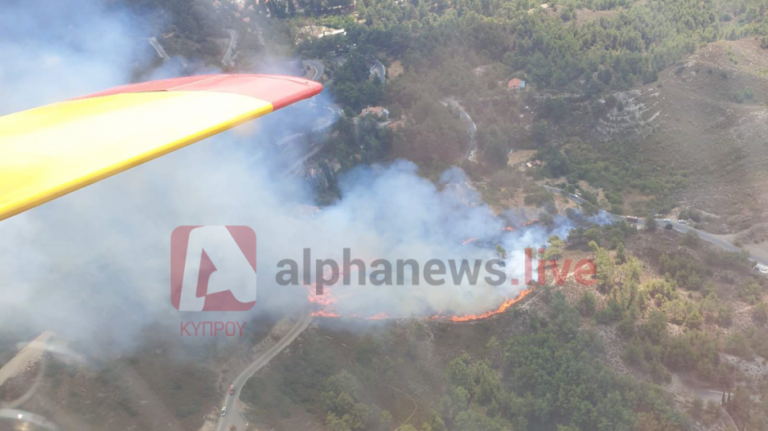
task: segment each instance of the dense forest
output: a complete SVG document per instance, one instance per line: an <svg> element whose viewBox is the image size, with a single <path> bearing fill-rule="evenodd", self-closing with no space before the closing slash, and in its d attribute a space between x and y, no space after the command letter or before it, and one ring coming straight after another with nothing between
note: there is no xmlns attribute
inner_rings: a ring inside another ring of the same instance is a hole
<svg viewBox="0 0 768 431"><path fill-rule="evenodd" d="M546 176L567 178L569 185L584 181L605 191L606 202L600 206L618 213L625 211L622 195L631 190L655 198L638 211L667 211L675 205L671 196L689 185L689 171L670 171L648 161L632 142L591 142L585 132L610 111L624 108L611 93L657 82L659 73L710 42L751 37L761 38L764 49L768 47L767 1L631 1L557 2L544 5L529 1L438 1L431 4L417 1L362 1L357 4L358 21L330 17L321 22L346 29L346 35L303 41L297 49L305 57L333 59L339 46L378 56L386 62L399 62L405 72L387 82L384 97L354 97L354 106L381 103L398 108L405 118L405 145L393 145L389 157L408 157L424 165L454 163L457 157L454 141L438 134L431 136L417 132L425 105L439 107L438 102L449 95L459 98L477 123L480 160L490 172L504 167L505 156L510 150L538 149L536 158L546 162ZM519 96L506 91L506 81L514 76L528 81L530 90ZM531 106L533 110L533 124L526 126L517 121ZM435 119L440 129L449 129L453 122L450 116ZM737 100L752 100L753 94L748 88L735 96ZM427 159L419 151L429 151ZM600 14L589 19L588 13Z"/></svg>
<svg viewBox="0 0 768 431"><path fill-rule="evenodd" d="M595 289L570 298L554 283L539 287L539 305L465 327L463 336L453 325L422 320L397 321L345 335L330 328L303 340L300 352L286 356L268 372L250 380L242 392L245 400L257 406L256 416L289 418L297 408L322 417L330 431L401 429L410 431L575 430L677 431L694 429L694 423L708 427L731 420L741 429L767 429L768 419L762 401L768 392L766 380L752 381L724 355L751 361L755 355L768 359L768 345L759 328L768 323L768 310L763 300L768 282L752 274L745 254L724 252L704 245L695 235L681 235L676 238L677 255L661 252L653 262L642 262L631 250L645 252L639 245L648 240L657 241L665 234L657 231L640 232L624 222L613 226L586 226L571 231L567 239L550 236L547 258L557 259L574 251L592 253L597 268ZM704 401L695 397L680 410L680 403L660 386L669 386L673 375L692 377L722 392L722 402ZM400 408L385 393L406 397L403 387L419 388L417 417L409 416L410 423L399 425L392 413ZM605 363L607 346L601 333L608 328L615 330L621 350L620 360L631 372L620 373ZM735 332L733 304L755 304L750 314L756 326ZM444 349L448 346L464 352L439 358L442 364L436 367L433 349ZM648 264L662 276L647 278ZM344 344L333 346L339 336Z"/></svg>
<svg viewBox="0 0 768 431"><path fill-rule="evenodd" d="M609 94L657 82L659 73L692 53L711 41L758 37L768 49L768 0L663 1L630 2L625 0L559 1L545 4L527 0L440 0L430 3L418 0L362 0L352 5L325 1L277 0L263 3L247 0L241 4L225 2L158 0L109 0L125 5L174 36L164 42L182 51L212 57L227 47L227 28L239 30L239 45L259 61L276 53L324 60L333 96L351 118L364 107L383 104L404 120L403 136L384 145L389 151L376 151L377 161L403 157L418 161L422 166L451 164L466 153L467 137L460 133L453 115L442 115L439 102L450 95L460 100L478 125L479 158L490 172L504 167L503 159L510 150L538 149L537 158L547 161L547 176L566 176L570 185L582 180L607 192L605 208L621 212L623 193L630 189L658 198L647 206L658 210L671 208L669 196L688 185L687 171L669 172L648 162L632 163L645 157L629 142L603 144L587 140L583 132L619 103ZM385 84L368 78L367 69L375 57L388 65L397 62L403 72L390 76ZM315 38L300 37L307 24L345 29L345 34ZM526 80L531 90L521 95L508 94L505 83L514 76ZM531 106L535 123L527 127L516 120ZM754 93L748 88L733 97L753 101ZM431 129L447 132L428 133L423 125L427 117ZM359 152L355 147L344 152Z"/></svg>
<svg viewBox="0 0 768 431"><path fill-rule="evenodd" d="M502 342L493 335L481 353L464 354L447 362L441 381L435 382L445 395L436 399L422 426L404 425L401 430L441 431L452 430L472 431L535 430L686 430L686 419L671 409L666 395L652 385L637 384L630 379L617 376L598 360L602 347L595 333L579 331L581 317L577 309L569 306L560 293L554 293L549 300L552 308L552 316L524 313L516 314L515 324L521 326L522 332ZM406 325L395 325L377 336L364 338L355 349L357 368L335 372L331 358L322 354L317 358L301 354L280 365L277 397L266 396L273 382L269 376L250 380L244 390L244 397L264 408L281 410L295 403L326 416L329 429L335 431L391 429L393 420L390 413L376 406L375 388L382 383L381 376L391 376L389 382L395 383L404 358L419 361L418 344L428 337L429 330L422 322L412 322Z"/></svg>

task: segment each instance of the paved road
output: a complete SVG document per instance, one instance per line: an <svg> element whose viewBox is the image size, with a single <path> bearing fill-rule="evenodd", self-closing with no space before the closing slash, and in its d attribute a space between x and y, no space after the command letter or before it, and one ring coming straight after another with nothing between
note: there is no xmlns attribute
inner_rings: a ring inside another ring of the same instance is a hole
<svg viewBox="0 0 768 431"><path fill-rule="evenodd" d="M675 221L668 222L673 225L673 230L683 233L690 231L694 231L701 239L716 245L728 251L735 252L741 252L743 250L717 235L714 235L698 229L696 229L686 224L682 224ZM763 265L768 265L768 260L751 254L749 256L750 260ZM657 218L657 222L660 228L663 228L667 222Z"/></svg>
<svg viewBox="0 0 768 431"><path fill-rule="evenodd" d="M166 61L170 61L171 59L157 39L156 37L152 37L147 40L153 47L156 51L159 57ZM182 67L183 71L188 69L188 65L185 60L181 57L176 57L176 59Z"/></svg>
<svg viewBox="0 0 768 431"><path fill-rule="evenodd" d="M386 69L384 65L377 59L374 59L374 65L371 67L370 72L371 75L377 75L382 83L385 83L386 77Z"/></svg>
<svg viewBox="0 0 768 431"><path fill-rule="evenodd" d="M693 231L702 239L728 251L733 252L740 252L743 250L720 237L692 227L687 224L682 224L675 221L671 221L667 222L662 219L656 219L659 228L663 229L667 223L672 224L674 230L683 233ZM625 219L624 218L600 209L600 212L606 214L612 221L617 222ZM750 260L764 265L768 265L768 260L750 254ZM585 200L569 194L568 198L579 204L585 203ZM555 193L562 193L561 189L549 186L542 186L546 189ZM643 222L641 218L639 224L642 226Z"/></svg>
<svg viewBox="0 0 768 431"><path fill-rule="evenodd" d="M158 41L156 37L152 37L148 39L149 42L153 47L156 51L159 57L166 61L170 60L170 58Z"/></svg>
<svg viewBox="0 0 768 431"><path fill-rule="evenodd" d="M236 48L238 35L236 31L232 29L228 29L227 31L230 35L230 42L227 50L222 60L222 64L225 66L234 66L232 59L233 53Z"/></svg>
<svg viewBox="0 0 768 431"><path fill-rule="evenodd" d="M321 131L333 125L336 119L340 117L343 113L342 109L337 104L333 104L325 108L329 111L328 115L320 119L320 123L307 132L296 133L285 137L276 143L278 146L282 146L289 142L299 138L309 133L313 133ZM318 82L324 73L324 66L320 60L302 60L302 64L310 67L313 71L313 76L308 78Z"/></svg>
<svg viewBox="0 0 768 431"><path fill-rule="evenodd" d="M337 118L338 118L344 113L338 105L333 104L326 107L326 110L329 111L329 114L315 122L320 124L314 127L310 131L292 134L283 138L275 144L279 146L282 146L309 133L314 133L322 131L333 125Z"/></svg>
<svg viewBox="0 0 768 431"><path fill-rule="evenodd" d="M598 210L598 213L603 216L604 216L613 222L618 222L624 220L623 217L613 214L604 210ZM588 201L570 194L566 196L571 200L580 205L586 204L591 205ZM563 193L563 190L555 187L545 185L542 187L556 194Z"/></svg>
<svg viewBox="0 0 768 431"><path fill-rule="evenodd" d="M466 155L471 161L476 152L477 146L476 134L477 132L477 126L469 115L458 102L458 101L452 98L445 98L439 101L444 106L450 106L459 111L461 119L467 124L467 131L470 137L470 145Z"/></svg>
<svg viewBox="0 0 768 431"><path fill-rule="evenodd" d="M309 78L319 82L324 73L324 66L320 60L302 60L302 64L309 67L315 71L314 76Z"/></svg>
<svg viewBox="0 0 768 431"><path fill-rule="evenodd" d="M235 394L230 396L228 390L221 405L226 406L227 410L226 416L220 417L216 430L219 431L227 431L232 424L240 431L245 431L247 424L246 420L237 407L242 388L248 379L252 377L257 371L265 366L284 349L307 328L312 319L311 313L309 309L305 309L300 318L287 334L275 345L253 362L234 379L232 383L235 387Z"/></svg>
<svg viewBox="0 0 768 431"><path fill-rule="evenodd" d="M289 142L299 138L309 133L319 132L333 125L336 119L340 117L343 113L343 111L337 104L332 104L325 108L329 111L329 114L319 120L319 124L307 132L296 133L285 137L276 143L278 146L282 146ZM320 60L302 60L302 64L310 67L313 71L314 69L313 76L309 78L318 82L324 73L324 66Z"/></svg>

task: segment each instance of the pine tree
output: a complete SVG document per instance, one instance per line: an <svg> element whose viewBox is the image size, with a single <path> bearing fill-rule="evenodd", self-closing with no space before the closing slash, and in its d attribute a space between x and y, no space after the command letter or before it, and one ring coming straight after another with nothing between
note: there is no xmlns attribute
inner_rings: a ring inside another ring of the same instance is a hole
<svg viewBox="0 0 768 431"><path fill-rule="evenodd" d="M623 243L619 243L616 253L616 263L619 264L624 264L627 260L624 244Z"/></svg>

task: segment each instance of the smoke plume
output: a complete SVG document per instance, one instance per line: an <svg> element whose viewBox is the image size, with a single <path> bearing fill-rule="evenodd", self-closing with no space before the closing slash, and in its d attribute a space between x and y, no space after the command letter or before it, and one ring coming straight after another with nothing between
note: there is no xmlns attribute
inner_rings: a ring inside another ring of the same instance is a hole
<svg viewBox="0 0 768 431"><path fill-rule="evenodd" d="M543 246L548 232L540 227L504 233L504 223L483 203L460 169L449 169L436 185L418 175L416 165L406 161L357 168L340 179L341 200L310 217L304 209L315 201L312 191L300 179L286 174L290 162L274 144L293 130L309 130L325 110L306 103L196 144L103 181L0 223L0 281L0 325L17 330L53 330L78 341L108 342L115 348L131 348L141 328L151 322L168 321L168 333L178 332L178 321L202 318L178 312L171 306L169 282L170 234L179 225L243 225L252 227L258 236L258 309L280 314L307 306L305 287L278 286L274 281L280 259L302 260L302 249L310 248L314 259L342 259L342 250L347 247L357 259L415 259L422 264L431 259L495 259L493 244L500 243L509 250L507 271L523 280L525 246ZM137 65L147 64L154 53L130 15L102 9L92 2L58 1L45 3L17 2L0 10L0 84L5 88L0 113L8 113L128 83ZM477 285L411 286L350 286L346 292L355 292L339 300L339 311L349 314L372 315L382 312L400 316L426 316L441 310L468 314L495 308L505 298L515 296L524 286L490 286L481 282ZM204 320L245 320L239 316L207 315ZM479 238L485 241L462 245L467 238ZM167 77L172 68L157 73Z"/></svg>

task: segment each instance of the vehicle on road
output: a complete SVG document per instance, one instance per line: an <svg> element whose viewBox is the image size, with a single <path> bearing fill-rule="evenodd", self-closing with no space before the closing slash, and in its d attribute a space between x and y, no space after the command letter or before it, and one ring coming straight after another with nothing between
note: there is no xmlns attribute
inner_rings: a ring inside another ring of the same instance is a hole
<svg viewBox="0 0 768 431"><path fill-rule="evenodd" d="M768 266L758 263L753 267L753 269L754 271L759 272L762 274L768 274Z"/></svg>
<svg viewBox="0 0 768 431"><path fill-rule="evenodd" d="M665 221L663 222L670 223L670 220L667 218L666 218L662 220Z"/></svg>
<svg viewBox="0 0 768 431"><path fill-rule="evenodd" d="M678 220L679 223L684 225L687 224L687 220Z"/></svg>
<svg viewBox="0 0 768 431"><path fill-rule="evenodd" d="M221 417L226 416L226 412L227 410L226 406L224 407L222 407L221 412Z"/></svg>
<svg viewBox="0 0 768 431"><path fill-rule="evenodd" d="M231 385L229 389L229 393L230 395L234 395L235 393L235 389L234 385Z"/></svg>
<svg viewBox="0 0 768 431"><path fill-rule="evenodd" d="M639 220L638 217L632 216L626 216L626 220L629 222L634 223L638 223Z"/></svg>
<svg viewBox="0 0 768 431"><path fill-rule="evenodd" d="M230 425L229 428L230 431L236 431L237 429L235 425Z"/></svg>

